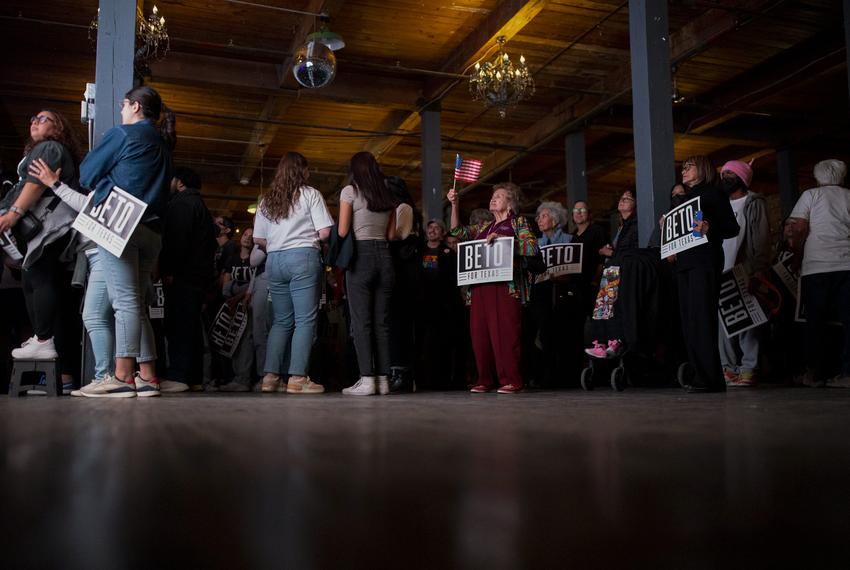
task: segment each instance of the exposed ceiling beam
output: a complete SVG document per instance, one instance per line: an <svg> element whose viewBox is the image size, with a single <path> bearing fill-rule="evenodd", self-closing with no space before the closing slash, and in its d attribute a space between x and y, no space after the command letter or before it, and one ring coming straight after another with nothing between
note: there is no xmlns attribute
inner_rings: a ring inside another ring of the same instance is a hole
<svg viewBox="0 0 850 570"><path fill-rule="evenodd" d="M508 41L521 31L547 5L547 0L503 0L487 16L461 43L453 53L440 67L440 71L448 73L464 73L468 67L482 57L495 43L496 37L505 36ZM423 99L427 102L438 98L459 79L434 78L427 81ZM365 149L379 157L392 149L401 141L403 137L392 136L376 140L367 145ZM393 125L389 130L394 131L409 132L418 127L420 120L419 111L415 110Z"/></svg>
<svg viewBox="0 0 850 570"><path fill-rule="evenodd" d="M242 159L239 171L239 178L241 182L250 181L261 161L267 146L275 137L281 125L260 121L255 124L251 139L252 143L247 146ZM307 36L313 31L315 19L313 16L305 16L295 31L287 56L277 69L278 87L284 87L287 83L292 84L294 80L290 71L298 48L305 43ZM280 118L297 98L293 97L281 97L277 95L272 95L268 99L260 115L259 119ZM309 0L304 10L308 12L323 13L331 15L335 14L344 0Z"/></svg>
<svg viewBox="0 0 850 570"><path fill-rule="evenodd" d="M558 136L592 118L631 91L631 73L630 62L625 64L602 82L602 89L613 94L601 101L597 97L586 96L569 98L558 105L545 117L511 139L511 143L529 149L521 152L495 151L485 158L486 169L477 183L471 184L460 191L464 193L505 170L526 154L546 144ZM670 36L671 62L679 63L701 51L724 34L741 26L741 18L727 10L713 9L707 11ZM740 7L749 10L758 10L780 3L775 0L742 0Z"/></svg>

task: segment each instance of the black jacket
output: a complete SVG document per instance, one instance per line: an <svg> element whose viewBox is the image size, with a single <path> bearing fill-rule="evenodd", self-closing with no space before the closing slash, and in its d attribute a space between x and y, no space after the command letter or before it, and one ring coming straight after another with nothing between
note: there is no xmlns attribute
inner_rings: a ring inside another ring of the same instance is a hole
<svg viewBox="0 0 850 570"><path fill-rule="evenodd" d="M729 200L719 187L700 182L697 186L689 189L683 199L681 203L699 196L704 221L709 221L708 242L678 254L676 264L677 270L681 271L704 265L713 265L718 272L722 271L724 260L722 244L724 239L736 237L740 230Z"/></svg>
<svg viewBox="0 0 850 570"><path fill-rule="evenodd" d="M217 247L215 224L198 191L194 189L187 189L174 195L169 202L164 216L163 245L160 257L160 271L163 276L172 276L176 280L198 287L206 288L215 277L214 258Z"/></svg>

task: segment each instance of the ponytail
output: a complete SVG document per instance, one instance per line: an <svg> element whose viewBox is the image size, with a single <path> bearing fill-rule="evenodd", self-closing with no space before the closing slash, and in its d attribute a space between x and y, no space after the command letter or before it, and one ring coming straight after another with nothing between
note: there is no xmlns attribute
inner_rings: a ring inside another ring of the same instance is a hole
<svg viewBox="0 0 850 570"><path fill-rule="evenodd" d="M164 105L158 92L154 89L143 85L130 90L126 93L125 98L133 102L137 102L140 106L144 117L151 120L155 123L160 122L159 129L161 137L171 151L176 146L176 121L174 113L166 106ZM162 122L159 121L162 115Z"/></svg>

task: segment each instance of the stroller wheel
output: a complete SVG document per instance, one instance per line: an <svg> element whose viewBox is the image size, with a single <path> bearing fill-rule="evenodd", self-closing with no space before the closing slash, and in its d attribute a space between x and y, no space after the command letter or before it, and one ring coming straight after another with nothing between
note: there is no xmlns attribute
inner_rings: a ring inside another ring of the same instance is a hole
<svg viewBox="0 0 850 570"><path fill-rule="evenodd" d="M619 392L624 391L626 384L626 372L624 367L621 365L612 370L610 378L611 384L612 389Z"/></svg>
<svg viewBox="0 0 850 570"><path fill-rule="evenodd" d="M689 362L684 362L678 367L677 376L677 380L679 384L682 388L686 388L692 383L694 375L694 371L692 367Z"/></svg>
<svg viewBox="0 0 850 570"><path fill-rule="evenodd" d="M582 370L580 378L581 386L583 390L587 391L591 391L594 389L593 378L593 367L587 367Z"/></svg>

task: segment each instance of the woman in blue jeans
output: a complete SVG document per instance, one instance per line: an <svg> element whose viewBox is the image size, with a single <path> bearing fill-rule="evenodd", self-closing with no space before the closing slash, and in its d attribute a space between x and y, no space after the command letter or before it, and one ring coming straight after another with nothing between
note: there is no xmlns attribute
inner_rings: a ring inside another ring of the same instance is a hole
<svg viewBox="0 0 850 570"><path fill-rule="evenodd" d="M320 255L320 241L327 239L333 222L321 192L307 185L309 173L307 160L300 153L290 152L285 154L278 165L274 180L258 205L254 226L254 241L267 252L266 267L273 312L273 323L268 335L264 375L261 388L263 392L286 392L292 394L315 394L324 392L324 387L312 381L307 373L315 332L319 298L319 286L322 270Z"/></svg>
<svg viewBox="0 0 850 570"><path fill-rule="evenodd" d="M111 301L107 289L104 267L96 245L92 241L83 246L88 266L88 273L82 318L91 343L94 360L94 379L80 390L71 391L71 396L84 396L88 392L96 392L101 382L114 373L113 358L115 347L115 334ZM60 180L61 167L55 173L43 159L37 159L29 166L29 174L37 178L46 186L52 188L55 195L76 212L83 209L87 201L87 196L73 189ZM139 361L145 362L155 360L155 342L150 329L142 329ZM156 390L143 388L136 395L149 396L158 394Z"/></svg>
<svg viewBox="0 0 850 570"><path fill-rule="evenodd" d="M364 151L354 155L350 162L350 184L344 187L340 196L340 217L338 229L339 236L344 237L354 231L355 255L354 265L346 273L346 288L351 318L351 326L360 374L358 382L342 391L347 395L364 396L389 393L388 374L390 370L389 337L390 318L389 305L395 280L389 242L396 234L396 217L395 212L398 202L389 188L373 154Z"/></svg>
<svg viewBox="0 0 850 570"><path fill-rule="evenodd" d="M158 93L150 87L142 86L128 91L121 104L122 125L110 129L82 163L80 169L80 184L95 191L91 203L101 205L115 186L119 187L148 205L142 220L132 235L122 255L117 257L101 246L97 250L105 274L106 288L115 313L115 372L90 390L83 390L84 396L116 398L159 395L159 385L155 370L155 353L144 354L142 348L143 328L148 339L153 337L144 299L151 286L151 275L161 247L161 230L160 217L163 213L171 183L171 153L175 143L174 116L164 105ZM136 361L139 365L139 373L135 372ZM157 126L162 114L164 120Z"/></svg>

